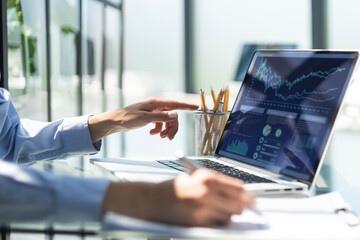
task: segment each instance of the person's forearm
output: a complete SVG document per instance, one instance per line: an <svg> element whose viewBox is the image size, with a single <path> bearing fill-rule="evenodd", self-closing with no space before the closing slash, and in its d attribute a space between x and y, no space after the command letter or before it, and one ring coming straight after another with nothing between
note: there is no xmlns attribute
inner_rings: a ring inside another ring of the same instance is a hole
<svg viewBox="0 0 360 240"><path fill-rule="evenodd" d="M110 126L112 125L111 120L107 120L103 115L97 115L95 116L90 116L88 121L89 129L90 134L92 142L95 142L112 133L111 131L111 127Z"/></svg>
<svg viewBox="0 0 360 240"><path fill-rule="evenodd" d="M124 131L129 130L123 127L124 112L126 112L122 109L119 110L106 112L96 115L90 116L88 120L89 130L91 138L92 141L95 142L109 135L114 133Z"/></svg>
<svg viewBox="0 0 360 240"><path fill-rule="evenodd" d="M94 142L116 132L122 132L142 127L150 123L155 123L155 128L150 131L150 135L160 134L160 137L165 138L173 139L178 129L178 115L174 110L178 109L181 110L195 110L199 107L197 105L191 104L168 100L164 100L153 98L149 98L149 99L133 104L119 110L106 112L98 115L92 116L89 118L88 123L90 133L92 141Z"/></svg>
<svg viewBox="0 0 360 240"><path fill-rule="evenodd" d="M113 212L143 219L165 222L169 224L176 224L196 226L211 226L229 223L232 214L240 214L245 208L253 205L254 197L251 193L247 192L243 189L243 183L237 179L204 169L194 171L191 175L181 174L175 179L159 183L129 182L125 182L111 183L106 191L102 207L102 213L103 217L107 212Z"/></svg>
<svg viewBox="0 0 360 240"><path fill-rule="evenodd" d="M156 195L156 187L158 187L154 183L134 182L111 182L105 194L102 206L102 212L103 217L107 212L114 212L135 217L143 219L152 219L154 215L154 212L151 212L156 208L154 205L154 199L153 199Z"/></svg>
<svg viewBox="0 0 360 240"><path fill-rule="evenodd" d="M35 169L24 167L20 167L14 164L8 163L0 160L0 222L19 221L57 221L64 222L87 221L101 221L101 206L105 192L109 185L109 181L105 179L86 178L67 176L59 176L46 172L39 171Z"/></svg>

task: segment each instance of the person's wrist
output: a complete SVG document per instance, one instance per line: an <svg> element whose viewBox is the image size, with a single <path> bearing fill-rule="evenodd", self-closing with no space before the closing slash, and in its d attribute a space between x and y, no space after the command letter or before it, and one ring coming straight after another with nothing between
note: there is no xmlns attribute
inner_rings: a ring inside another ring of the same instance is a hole
<svg viewBox="0 0 360 240"><path fill-rule="evenodd" d="M116 198L116 194L119 190L121 193L121 185L118 184L114 182L111 182L108 187L105 193L102 204L101 211L101 216L104 217L107 212L119 212L116 210L116 206L117 205L113 206L115 201L113 200Z"/></svg>
<svg viewBox="0 0 360 240"><path fill-rule="evenodd" d="M101 215L104 216L108 212L113 212L130 216L145 219L154 219L154 215L159 209L156 210L154 206L154 199L153 199L156 194L155 190L156 186L155 184L151 183L133 182L135 183L127 182L111 182L105 194L102 206Z"/></svg>
<svg viewBox="0 0 360 240"><path fill-rule="evenodd" d="M97 115L94 115L89 117L88 121L88 125L91 138L92 142L95 142L112 133L114 123L112 119L108 117L107 117L105 113Z"/></svg>

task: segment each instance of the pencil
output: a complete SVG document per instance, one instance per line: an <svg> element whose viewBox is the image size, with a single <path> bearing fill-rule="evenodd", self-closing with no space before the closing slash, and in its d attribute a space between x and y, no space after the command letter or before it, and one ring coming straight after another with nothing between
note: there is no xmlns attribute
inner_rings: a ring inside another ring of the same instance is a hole
<svg viewBox="0 0 360 240"><path fill-rule="evenodd" d="M224 102L222 111L226 113L227 112L228 112L229 96L229 90L228 85L225 90L224 98Z"/></svg>
<svg viewBox="0 0 360 240"><path fill-rule="evenodd" d="M217 112L220 102L223 96L223 91L221 88L217 96L216 101L214 105L213 112Z"/></svg>
<svg viewBox="0 0 360 240"><path fill-rule="evenodd" d="M219 141L221 137L227 121L228 116L226 115L227 111L228 113L229 99L229 89L228 85L225 89L224 98L224 103L223 105L222 112L225 113L224 115L221 116L221 120L220 127L219 131L218 140Z"/></svg>
<svg viewBox="0 0 360 240"><path fill-rule="evenodd" d="M201 88L200 90L200 94L201 102L202 110L205 112L207 112L205 101L204 92Z"/></svg>
<svg viewBox="0 0 360 240"><path fill-rule="evenodd" d="M212 87L211 88L211 93L213 101L214 106L216 101L215 93Z"/></svg>
<svg viewBox="0 0 360 240"><path fill-rule="evenodd" d="M205 153L206 156L208 153L213 151L212 144L213 133L215 129L216 117L217 116L210 116L210 120L206 127L205 135L204 135L202 147L202 152L206 152ZM224 92L221 88L216 98L214 106L212 111L215 113L217 112L220 104L220 102L223 97Z"/></svg>
<svg viewBox="0 0 360 240"><path fill-rule="evenodd" d="M205 99L204 92L201 88L200 91L201 104L203 112L205 113L207 112L207 108L205 103ZM209 128L209 123L208 116L205 114L203 115L205 127L206 131L207 132ZM202 151L202 153L205 146L203 146L204 145L206 144L206 138L203 139L202 149L201 147Z"/></svg>

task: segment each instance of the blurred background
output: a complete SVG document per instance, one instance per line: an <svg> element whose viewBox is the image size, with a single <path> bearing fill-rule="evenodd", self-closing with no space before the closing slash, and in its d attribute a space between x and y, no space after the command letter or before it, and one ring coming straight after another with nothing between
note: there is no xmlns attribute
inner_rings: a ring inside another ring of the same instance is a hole
<svg viewBox="0 0 360 240"><path fill-rule="evenodd" d="M360 23L360 1L355 0L164 0L8 0L2 2L6 10L8 80L2 83L11 91L13 101L21 117L45 121L80 115L93 114L122 107L151 96L199 103L199 90L204 88L210 101L210 86L217 90L227 85L231 88L231 104L235 98L252 52L258 48L314 48L349 49L360 48L360 33L355 26ZM322 170L317 191L339 190L359 213L360 207L353 196L360 196L360 162L356 148L360 145L360 82L355 77L336 126L336 131ZM177 136L172 142L148 135L152 125L132 132L115 134L103 140L103 150L94 157L142 157L155 156L162 157L173 156L174 150L183 149L190 155L194 150L192 114L183 112L179 114L181 127ZM74 159L75 166L82 167L88 156Z"/></svg>

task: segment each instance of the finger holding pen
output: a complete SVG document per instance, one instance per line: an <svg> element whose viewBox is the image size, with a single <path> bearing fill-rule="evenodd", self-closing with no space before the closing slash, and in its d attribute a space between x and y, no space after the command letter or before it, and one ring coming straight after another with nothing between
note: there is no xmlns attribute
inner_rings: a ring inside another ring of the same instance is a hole
<svg viewBox="0 0 360 240"><path fill-rule="evenodd" d="M214 171L203 168L195 164L190 160L185 157L182 151L176 152L176 156L183 166L190 170L190 175L197 175L194 177L206 178L206 183L209 188L209 194L210 198L214 200L213 204L217 206L218 209L229 214L240 214L246 208L250 208L254 207L255 201L255 197L252 193L245 190L243 186L243 181ZM218 203L222 203L219 206Z"/></svg>

